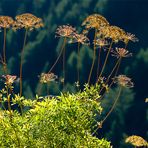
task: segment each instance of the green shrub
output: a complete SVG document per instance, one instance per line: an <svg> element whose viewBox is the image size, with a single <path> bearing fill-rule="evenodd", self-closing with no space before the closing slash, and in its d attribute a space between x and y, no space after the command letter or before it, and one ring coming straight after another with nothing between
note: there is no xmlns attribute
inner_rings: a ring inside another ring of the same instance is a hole
<svg viewBox="0 0 148 148"><path fill-rule="evenodd" d="M89 88L86 84L84 91L74 94L66 93L54 98L47 97L40 101L40 97L38 97L34 100L25 99L16 95L12 101L15 103L21 102L21 105L29 106L29 109L23 109L22 115L16 110L10 112L6 110L1 110L0 113L0 147L21 147L38 148L43 147L47 148L51 147L62 148L71 148L75 147L78 148L83 147L98 148L111 148L110 143L104 139L99 139L95 137L91 134L96 126L92 126L98 124L95 120L96 115L100 115L102 110L100 103L94 97L98 97L95 90L95 86ZM89 89L94 90L92 94L87 93ZM93 95L93 98L89 96Z"/></svg>

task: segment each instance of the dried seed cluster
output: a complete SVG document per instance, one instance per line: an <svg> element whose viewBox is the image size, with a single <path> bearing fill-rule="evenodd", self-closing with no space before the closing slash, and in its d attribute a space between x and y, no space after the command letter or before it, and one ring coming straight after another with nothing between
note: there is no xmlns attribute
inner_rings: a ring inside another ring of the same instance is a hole
<svg viewBox="0 0 148 148"><path fill-rule="evenodd" d="M148 146L148 142L141 137L136 135L132 135L134 136L128 136L130 137L126 138L125 142L128 143L130 143L135 146L139 147L144 146Z"/></svg>
<svg viewBox="0 0 148 148"><path fill-rule="evenodd" d="M124 87L126 87L130 88L134 86L133 82L130 80L132 79L124 75L120 75L114 78L114 82L116 82L120 85Z"/></svg>
<svg viewBox="0 0 148 148"><path fill-rule="evenodd" d="M13 26L14 21L11 17L7 16L0 16L0 28L9 28Z"/></svg>
<svg viewBox="0 0 148 148"><path fill-rule="evenodd" d="M4 75L2 76L5 80L6 85L12 85L16 79L18 77L14 75Z"/></svg>
<svg viewBox="0 0 148 148"><path fill-rule="evenodd" d="M72 37L76 31L77 30L73 27L69 25L61 25L63 26L59 26L56 31L56 37Z"/></svg>
<svg viewBox="0 0 148 148"><path fill-rule="evenodd" d="M88 38L86 38L88 37L83 34L74 33L70 41L68 42L72 43L76 43L77 42L85 45L89 45L90 43Z"/></svg>
<svg viewBox="0 0 148 148"><path fill-rule="evenodd" d="M56 75L53 73L41 73L40 78L40 83L47 83L53 81L54 81L58 78L57 75Z"/></svg>
<svg viewBox="0 0 148 148"><path fill-rule="evenodd" d="M110 25L109 24L109 23L106 19L106 18L98 14L94 14L89 16L83 21L82 26L85 26L86 30L88 30L92 28L94 28L98 30L103 27L106 26Z"/></svg>
<svg viewBox="0 0 148 148"><path fill-rule="evenodd" d="M130 52L124 48L115 48L117 49L110 51L113 53L110 55L117 57L117 58L124 57L131 57L132 55L132 53L128 53Z"/></svg>
<svg viewBox="0 0 148 148"><path fill-rule="evenodd" d="M38 28L43 27L43 24L42 19L35 16L29 13L24 13L26 14L22 14L15 17L15 21L16 20L13 26L13 27L15 30L18 29L25 28L26 29L33 30L34 28Z"/></svg>

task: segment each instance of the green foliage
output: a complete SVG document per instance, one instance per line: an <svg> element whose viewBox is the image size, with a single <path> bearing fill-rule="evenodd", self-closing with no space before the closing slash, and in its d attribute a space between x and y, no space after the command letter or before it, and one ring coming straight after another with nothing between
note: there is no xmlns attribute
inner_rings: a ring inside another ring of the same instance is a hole
<svg viewBox="0 0 148 148"><path fill-rule="evenodd" d="M57 97L46 97L41 102L41 97L37 96L35 100L26 99L17 95L12 99L13 104L20 104L24 106L28 106L30 108L27 110L23 109L22 115L15 110L15 111L0 110L0 148L15 147L22 147L22 148L26 147L33 148L43 147L47 148L54 147L70 148L74 147L78 148L82 147L97 148L111 148L110 143L104 139L99 139L91 135L92 131L96 126L93 127L92 125L96 125L95 117L101 114L102 110L100 103L96 101L97 96L96 93L98 90L99 86L93 87L88 87L86 84L84 91L76 93L77 94L64 93ZM88 93L91 89L92 93Z"/></svg>

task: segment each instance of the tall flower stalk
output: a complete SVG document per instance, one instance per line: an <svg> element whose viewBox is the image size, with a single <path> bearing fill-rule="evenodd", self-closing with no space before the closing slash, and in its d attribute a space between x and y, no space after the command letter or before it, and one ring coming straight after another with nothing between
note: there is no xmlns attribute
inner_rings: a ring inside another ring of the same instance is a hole
<svg viewBox="0 0 148 148"><path fill-rule="evenodd" d="M20 65L20 96L22 96L22 73L23 67L22 69L23 65L24 54L24 50L25 48L27 37L28 29L26 29L25 32L24 38L23 47L21 52Z"/></svg>
<svg viewBox="0 0 148 148"><path fill-rule="evenodd" d="M83 33L80 34L76 32L71 36L71 38L69 42L70 43L77 43L78 56L77 57L77 81L79 84L80 80L80 63L81 65L80 60L80 45L88 45L86 46L90 45L90 41L89 40Z"/></svg>
<svg viewBox="0 0 148 148"><path fill-rule="evenodd" d="M120 75L114 78L114 82L118 84L119 86L119 88L117 96L111 108L102 121L100 122L101 126L101 128L103 124L109 116L113 111L116 106L121 94L123 87L125 87L132 88L134 85L132 81L131 83L131 78L128 77L124 75ZM92 134L93 136L95 134L100 127L99 125L94 131Z"/></svg>
<svg viewBox="0 0 148 148"><path fill-rule="evenodd" d="M104 47L108 45L108 42L103 38L99 37L96 41L96 47L97 45L99 49L98 53L98 57L97 68L97 77L96 81L98 81L99 73L101 66L101 62L100 64L101 58L101 52L103 48L106 48Z"/></svg>
<svg viewBox="0 0 148 148"><path fill-rule="evenodd" d="M109 26L109 22L102 16L98 14L93 14L89 16L83 21L82 26L85 26L85 32L87 33L89 30L94 29L95 29L94 41L93 54L93 59L91 67L88 78L88 85L90 82L92 73L95 62L96 54L96 45L97 33L100 32L101 29L107 26Z"/></svg>
<svg viewBox="0 0 148 148"><path fill-rule="evenodd" d="M123 40L123 38L125 35L125 31L122 29L116 26L109 26L105 27L100 30L100 34L101 34L105 37L103 38L107 38L111 39L111 42L106 56L105 59L102 69L100 73L99 78L101 77L103 73L107 63L109 56L110 52L112 48L113 43L116 43L122 40Z"/></svg>
<svg viewBox="0 0 148 148"><path fill-rule="evenodd" d="M13 29L15 30L24 28L25 29L25 33L24 38L23 47L21 52L20 65L20 96L22 96L22 84L23 86L22 77L23 63L24 55L24 51L26 43L26 42L28 31L33 31L31 30L36 29L42 27L43 27L42 19L35 16L29 13L24 13L26 14L22 14L15 17L15 23L13 25Z"/></svg>
<svg viewBox="0 0 148 148"><path fill-rule="evenodd" d="M65 37L63 42L61 50L56 60L48 72L49 73L52 71L58 62L60 58L63 53L64 48L65 48L67 40L66 37Z"/></svg>
<svg viewBox="0 0 148 148"><path fill-rule="evenodd" d="M7 69L6 54L6 37L7 29L11 28L14 22L14 21L11 17L7 16L0 16L0 28L2 28L4 32L3 37L3 56L1 60L2 60L3 68L5 75L7 73Z"/></svg>
<svg viewBox="0 0 148 148"><path fill-rule="evenodd" d="M97 30L95 29L94 41L93 54L93 59L90 71L88 79L88 85L90 83L92 72L94 67L96 56L96 40Z"/></svg>
<svg viewBox="0 0 148 148"><path fill-rule="evenodd" d="M7 73L7 69L6 58L6 28L4 28L4 36L3 49L3 56L4 68L4 72Z"/></svg>
<svg viewBox="0 0 148 148"><path fill-rule="evenodd" d="M131 57L132 55L132 53L128 53L130 52L126 49L129 42L129 41L136 42L139 40L135 37L136 36L130 33L124 33L123 31L121 38L120 36L120 40L121 40L125 43L125 47L123 48L116 48L115 50L111 50L111 55L117 58L118 59L115 65L107 79L105 83L106 86L107 84L113 73L113 72L115 73L114 76L115 78L117 74L118 73L122 58ZM108 87L108 91L110 89L114 82L113 80L112 80ZM101 97L102 98L104 97L105 93L106 92L104 92ZM103 89L103 87L100 91L100 94L101 92ZM115 70L116 68L116 72Z"/></svg>
<svg viewBox="0 0 148 148"><path fill-rule="evenodd" d="M66 49L65 48L67 40L67 39L72 37L76 30L75 29L75 28L69 25L61 25L63 26L59 26L56 31L56 37L64 37L64 40L61 51L55 62L51 68L50 68L49 72L51 72L53 68L54 68L61 56L62 54L63 56L63 65L62 63L63 67L63 85L64 87L65 77L66 77L65 74L65 55Z"/></svg>
<svg viewBox="0 0 148 148"><path fill-rule="evenodd" d="M108 58L113 44L113 41L112 41L109 48L106 56L105 59L102 69L100 73L99 78L102 76L104 70L107 63Z"/></svg>
<svg viewBox="0 0 148 148"><path fill-rule="evenodd" d="M78 41L78 59L77 72L77 81L80 82L80 43Z"/></svg>

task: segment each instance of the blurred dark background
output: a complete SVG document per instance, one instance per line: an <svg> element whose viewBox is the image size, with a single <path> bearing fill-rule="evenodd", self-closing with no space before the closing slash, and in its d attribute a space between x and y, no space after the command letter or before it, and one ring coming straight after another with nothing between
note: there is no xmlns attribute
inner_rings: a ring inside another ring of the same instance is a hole
<svg viewBox="0 0 148 148"><path fill-rule="evenodd" d="M138 135L148 140L148 107L144 99L148 97L148 29L148 0L59 0L0 0L0 15L7 15L14 18L17 15L24 13L31 13L43 19L45 25L44 28L29 33L25 50L25 54L23 68L23 76L24 88L23 92L26 97L33 98L39 89L38 76L42 72L48 72L56 58L63 40L55 37L55 33L57 26L65 24L69 24L77 28L77 30L81 30L81 23L89 14L97 13L102 15L113 25L119 26L126 31L136 35L140 42L133 43L129 43L128 50L134 54L132 58L123 60L119 73L123 73L131 77L134 82L135 86L133 89L124 89L116 108L104 125L103 129L99 130L97 136L100 137L104 137L111 141L115 148L130 147L125 145L124 141L126 136L131 135ZM7 34L6 52L9 70L11 74L19 76L19 64L20 52L22 47L24 35L24 31L19 31L15 32L10 29ZM73 85L76 80L76 67L77 51L75 45L67 45L66 58L66 82L65 90L74 91ZM91 64L92 56L92 50L85 46L81 46L81 81L84 83L87 79ZM112 105L118 90L116 88L111 90L102 103L104 107L103 115L105 115ZM51 84L50 94L58 94L61 87L60 82ZM62 64L60 60L53 72L58 75L60 75L62 70ZM1 31L0 36L0 50L2 53L3 41L3 34ZM3 74L1 70L0 74Z"/></svg>

